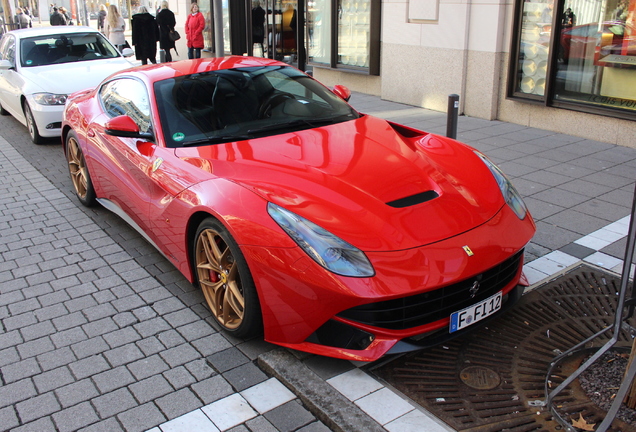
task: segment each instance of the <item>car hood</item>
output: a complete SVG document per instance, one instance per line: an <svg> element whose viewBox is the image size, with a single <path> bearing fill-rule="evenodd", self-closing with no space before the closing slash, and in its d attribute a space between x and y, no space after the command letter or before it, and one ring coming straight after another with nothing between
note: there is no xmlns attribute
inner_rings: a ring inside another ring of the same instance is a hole
<svg viewBox="0 0 636 432"><path fill-rule="evenodd" d="M25 68L20 69L20 74L32 83L34 90L32 93L41 92L39 91L60 94L70 94L77 91L95 86L112 73L134 66L129 62L121 57L112 59L94 60L71 63L58 64Z"/></svg>
<svg viewBox="0 0 636 432"><path fill-rule="evenodd" d="M324 127L251 140L201 147L176 149L176 155L213 175L234 181L250 189L264 198L308 219L362 250L369 251L402 250L433 243L455 236L479 226L495 216L505 203L492 174L470 147L447 138L431 134L418 134L372 116L364 116L359 119Z"/></svg>

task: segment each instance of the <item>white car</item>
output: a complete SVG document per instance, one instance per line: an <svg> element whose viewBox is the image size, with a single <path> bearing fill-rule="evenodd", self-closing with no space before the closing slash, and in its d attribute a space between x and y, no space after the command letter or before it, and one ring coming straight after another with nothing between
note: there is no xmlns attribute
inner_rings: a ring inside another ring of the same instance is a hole
<svg viewBox="0 0 636 432"><path fill-rule="evenodd" d="M39 144L43 142L44 138L60 136L62 116L67 96L76 91L94 87L110 74L134 66L125 57L133 56L133 51L129 48L124 49L122 54L99 32L91 27L77 26L54 26L16 30L5 33L0 41L0 114L5 115L10 114L26 126L33 142Z"/></svg>

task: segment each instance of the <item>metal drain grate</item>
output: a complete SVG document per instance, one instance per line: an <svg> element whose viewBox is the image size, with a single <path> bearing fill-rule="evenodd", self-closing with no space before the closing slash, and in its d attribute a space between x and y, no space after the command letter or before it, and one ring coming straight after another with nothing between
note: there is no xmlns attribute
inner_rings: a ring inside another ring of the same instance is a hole
<svg viewBox="0 0 636 432"><path fill-rule="evenodd" d="M548 366L556 355L554 350L565 351L612 323L621 279L586 266L582 266L523 296L516 307L488 326L432 349L407 354L376 368L372 372L457 430L480 432L511 431L553 431L563 429L545 408L530 407L527 402L545 399L544 389ZM580 414L590 423L600 423L606 414L588 399L576 380L554 400L554 405L564 412L566 418L578 419ZM585 354L580 353L563 362L550 378L551 385L556 386L571 374L581 363ZM611 430L636 431L636 428L616 419ZM620 336L622 345L631 346L631 337L626 332ZM605 343L607 339L605 335L594 342L596 346ZM629 323L635 325L633 317Z"/></svg>

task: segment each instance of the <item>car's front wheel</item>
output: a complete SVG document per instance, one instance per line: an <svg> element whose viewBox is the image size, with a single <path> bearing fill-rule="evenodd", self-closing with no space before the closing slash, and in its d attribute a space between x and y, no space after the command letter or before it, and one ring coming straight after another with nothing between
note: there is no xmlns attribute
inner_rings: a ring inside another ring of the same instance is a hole
<svg viewBox="0 0 636 432"><path fill-rule="evenodd" d="M1 103L0 104L0 115L5 116L9 115L10 113L3 107Z"/></svg>
<svg viewBox="0 0 636 432"><path fill-rule="evenodd" d="M209 218L201 223L196 233L193 255L196 279L203 292L213 316L224 330L236 337L247 338L259 335L262 331L262 319L260 305L252 277L244 257L238 246L224 226L217 219Z"/></svg>
<svg viewBox="0 0 636 432"><path fill-rule="evenodd" d="M93 206L96 202L96 196L85 159L77 138L75 132L71 131L66 138L66 154L70 175L76 195L82 204L88 207Z"/></svg>
<svg viewBox="0 0 636 432"><path fill-rule="evenodd" d="M32 141L36 144L43 144L44 140L39 133L36 123L28 102L25 101L23 104L23 107L27 125L28 130Z"/></svg>

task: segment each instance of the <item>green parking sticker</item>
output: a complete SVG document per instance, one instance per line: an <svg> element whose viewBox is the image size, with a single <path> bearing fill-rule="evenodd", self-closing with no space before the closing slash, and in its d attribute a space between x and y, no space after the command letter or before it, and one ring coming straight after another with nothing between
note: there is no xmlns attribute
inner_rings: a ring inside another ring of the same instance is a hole
<svg viewBox="0 0 636 432"><path fill-rule="evenodd" d="M182 141L185 137L185 134L181 133L182 132L178 132L174 134L173 135L172 139L177 142L178 142Z"/></svg>

